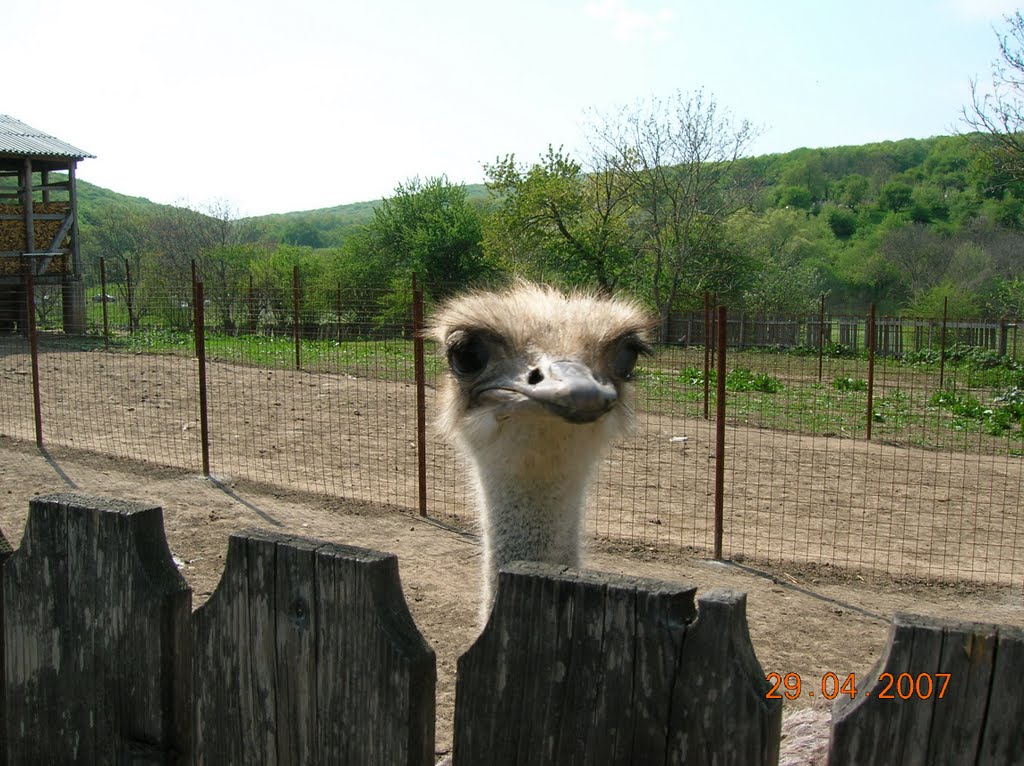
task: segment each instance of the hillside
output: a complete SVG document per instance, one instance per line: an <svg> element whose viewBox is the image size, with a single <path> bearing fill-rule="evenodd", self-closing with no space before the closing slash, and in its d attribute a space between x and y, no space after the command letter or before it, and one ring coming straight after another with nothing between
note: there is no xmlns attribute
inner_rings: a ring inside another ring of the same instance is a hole
<svg viewBox="0 0 1024 766"><path fill-rule="evenodd" d="M716 244L686 268L679 307L700 301L704 290L714 290L722 300L757 311L803 311L825 293L831 306L857 311L874 302L884 312L941 315L945 301L962 316L1024 311L1024 272L1016 255L1024 248L1024 188L994 173L965 136L941 136L850 146L807 149L740 159L737 176L746 179L748 206L716 233ZM114 192L83 181L79 187L86 268L95 272L99 256L176 259L185 264L212 247L248 247L232 256L244 272L258 249L265 254L283 247L321 255L303 267L336 281L380 283L384 264L402 264L409 254L370 252L364 234L382 200L234 220L229 206L199 214ZM560 253L542 255L536 243L514 243L509 253L498 252L504 241L487 222L495 220L499 208L484 185L466 186L463 201L493 238L480 244L492 270L505 271L516 258L529 277L579 282L572 262L559 263ZM643 253L626 244L619 286L641 293L650 289ZM306 257L291 251L273 269ZM432 251L443 255L444 246L435 245ZM451 279L451 272L443 272L434 276Z"/></svg>
<svg viewBox="0 0 1024 766"><path fill-rule="evenodd" d="M906 212L917 222L957 221L977 213L979 206L993 195L969 193L980 181L966 142L959 136L938 137L816 149L802 148L785 153L746 158L743 162L756 168L764 190L760 209L781 208L819 209L830 203L852 211L880 204L879 212ZM258 216L243 220L257 227L265 240L318 247L339 246L352 230L371 220L379 199L316 209ZM144 213L166 207L140 197L132 197L79 180L79 198L83 218L89 220L98 208L124 208ZM483 184L467 185L467 201L478 206L486 206L489 194ZM853 234L850 221L842 221L837 226L839 236ZM882 216L874 215L859 222L864 225L877 224Z"/></svg>

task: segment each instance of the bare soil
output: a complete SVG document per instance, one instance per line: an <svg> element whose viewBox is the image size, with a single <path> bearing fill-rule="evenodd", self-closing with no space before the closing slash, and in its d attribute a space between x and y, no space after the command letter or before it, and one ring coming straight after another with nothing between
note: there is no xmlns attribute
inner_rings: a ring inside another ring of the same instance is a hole
<svg viewBox="0 0 1024 766"><path fill-rule="evenodd" d="M231 532L255 526L397 553L408 606L438 658L438 752L451 745L456 661L477 635L480 553L468 497L456 489L464 480L451 450L430 437L431 507L439 509L437 519L423 519L408 509L416 504L414 391L407 384L220 365L211 368L211 417L217 429L213 449L219 481L203 478L196 458L198 415L191 389L194 359L90 353L45 354L41 363L47 450L41 453L31 441L32 414L24 354L0 354L0 434L0 497L0 529L17 547L32 495L71 490L162 505L167 538L199 607L217 586ZM702 591L725 586L748 593L748 620L753 643L765 672L796 673L813 686L826 674L866 676L883 651L891 618L898 611L1024 626L1024 524L1020 519L1020 466L1013 460L975 464L958 456L843 440L730 427L727 563L709 561L713 424L691 419L641 415L636 437L613 453L595 496L588 564L593 569L689 582ZM881 470L896 478L880 488L867 479ZM935 583L944 571L959 583Z"/></svg>

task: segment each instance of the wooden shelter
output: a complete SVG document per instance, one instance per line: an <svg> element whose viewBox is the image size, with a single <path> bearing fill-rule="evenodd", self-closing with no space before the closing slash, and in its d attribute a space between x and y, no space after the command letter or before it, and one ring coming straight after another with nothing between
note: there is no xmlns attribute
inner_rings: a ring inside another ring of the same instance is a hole
<svg viewBox="0 0 1024 766"><path fill-rule="evenodd" d="M68 333L83 333L85 329L85 302L79 241L76 184L76 166L79 160L95 156L8 116L0 113L0 332L25 326L25 289L30 275L34 285L59 287L64 331ZM56 293L47 293L46 298L56 297Z"/></svg>

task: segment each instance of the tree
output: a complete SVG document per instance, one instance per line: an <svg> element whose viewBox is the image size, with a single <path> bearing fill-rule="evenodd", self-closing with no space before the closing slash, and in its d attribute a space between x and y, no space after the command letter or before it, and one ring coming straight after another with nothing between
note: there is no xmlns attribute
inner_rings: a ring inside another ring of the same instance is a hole
<svg viewBox="0 0 1024 766"><path fill-rule="evenodd" d="M949 241L933 229L920 223L911 223L888 228L878 244L877 251L893 269L909 295L915 295L929 290L941 281L949 266L952 256L952 249Z"/></svg>
<svg viewBox="0 0 1024 766"><path fill-rule="evenodd" d="M994 180L1017 183L1024 182L1024 17L1018 9L1012 16L1005 16L1006 31L997 35L1000 57L992 63L991 89L983 89L975 78L970 81L971 102L962 108L962 119L969 129L979 134L979 147L991 163Z"/></svg>
<svg viewBox="0 0 1024 766"><path fill-rule="evenodd" d="M884 211L898 212L910 207L912 203L913 188L909 185L901 181L890 181L883 186L879 192L878 207Z"/></svg>
<svg viewBox="0 0 1024 766"><path fill-rule="evenodd" d="M467 286L486 280L496 271L483 252L481 213L468 202L465 186L450 183L445 176L423 180L415 178L396 187L394 195L385 199L374 209L372 219L347 239L331 262L324 277L328 282L333 281L346 291L347 299L361 304L358 322L395 323L406 324L411 312L411 280L415 274L426 296L438 301Z"/></svg>
<svg viewBox="0 0 1024 766"><path fill-rule="evenodd" d="M104 206L95 216L95 220L89 231L89 239L85 250L104 260L109 290L116 290L128 314L129 330L138 327L142 318L151 308L153 288L153 277L157 270L155 252L156 242L153 232L153 217L129 207Z"/></svg>
<svg viewBox="0 0 1024 766"><path fill-rule="evenodd" d="M485 167L488 189L500 201L486 228L485 242L488 250L532 276L541 276L549 269L555 270L569 282L575 284L594 283L602 292L611 293L632 270L635 258L628 221L632 205L628 187L612 167L604 165L585 172L580 164L561 150L549 146L546 154L530 167L519 166L513 154Z"/></svg>
<svg viewBox="0 0 1024 766"><path fill-rule="evenodd" d="M803 211L780 209L757 215L747 212L738 213L730 222L733 240L739 251L749 254L750 263L746 270L747 278L742 298L745 310L764 313L801 313L812 309L822 290L821 274L830 260L835 240L828 223L821 217L807 216Z"/></svg>
<svg viewBox="0 0 1024 766"><path fill-rule="evenodd" d="M591 131L591 143L604 162L622 176L629 189L635 205L635 219L641 252L646 257L651 297L660 315L664 336L670 313L684 293L699 294L705 287L688 268L692 259L715 250L713 238L721 235L723 222L754 200L757 190L752 178L744 169L754 165L736 165L759 131L747 120L736 121L727 112L720 110L714 98L699 91L691 96L678 92L666 102L655 98L609 116L597 115Z"/></svg>

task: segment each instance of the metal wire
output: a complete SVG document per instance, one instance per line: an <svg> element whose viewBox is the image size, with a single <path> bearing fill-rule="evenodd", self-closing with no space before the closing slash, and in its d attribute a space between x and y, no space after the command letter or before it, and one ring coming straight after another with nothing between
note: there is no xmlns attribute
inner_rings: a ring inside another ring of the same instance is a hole
<svg viewBox="0 0 1024 766"><path fill-rule="evenodd" d="M1024 585L1024 514L1021 510L1024 443L1019 415L997 422L1024 387L1024 372L1015 366L1016 327L1007 323L939 323L922 320L877 319L871 440L867 439L867 324L864 317L730 317L726 325L727 353L723 556L790 570L834 571L912 580ZM385 292L302 294L299 312L290 293L253 300L251 292L206 307L206 364L211 473L222 481L240 480L410 508L417 508L417 430L411 315L380 321ZM41 316L39 336L39 387L45 443L201 473L200 418L192 309L182 288L171 295L150 294L129 313L119 301L108 304L109 333L105 337L99 304L89 301L87 336L65 337ZM636 426L631 436L609 454L592 494L589 528L597 536L639 547L672 547L712 555L714 534L715 440L714 405L705 420L705 352L703 319L677 316L669 334L681 342L664 345L639 371L635 388ZM425 378L427 502L428 514L473 521L473 495L461 457L430 428L443 362L428 344ZM30 351L27 338L18 333L0 337L0 433L21 440L34 439ZM990 348L977 365L963 362L970 349Z"/></svg>

